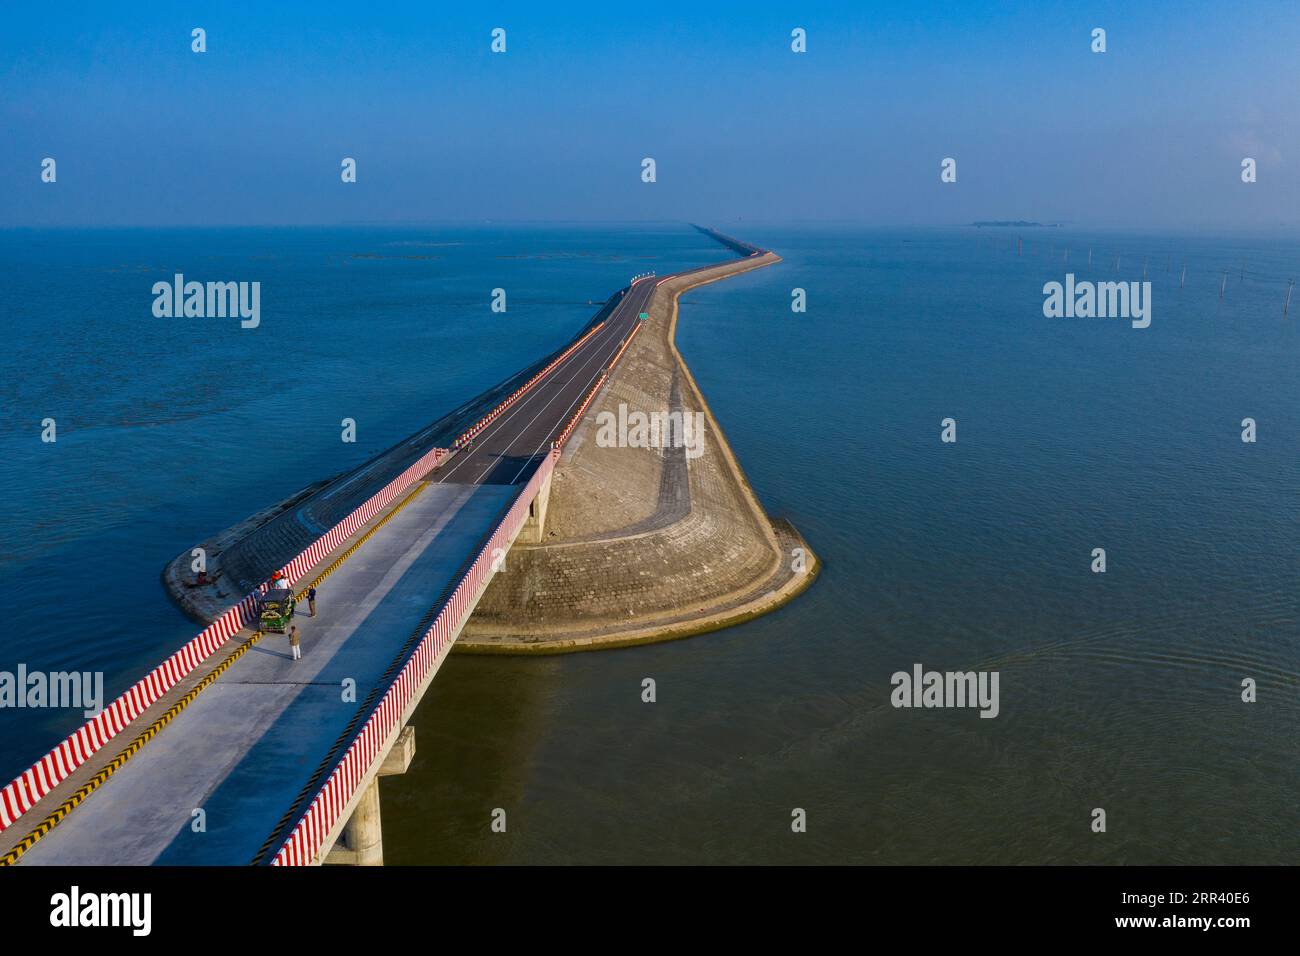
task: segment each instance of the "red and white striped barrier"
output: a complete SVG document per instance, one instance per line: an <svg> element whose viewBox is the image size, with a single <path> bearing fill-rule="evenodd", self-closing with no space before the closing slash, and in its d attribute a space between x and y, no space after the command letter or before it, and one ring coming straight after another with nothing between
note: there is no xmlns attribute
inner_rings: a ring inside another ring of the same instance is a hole
<svg viewBox="0 0 1300 956"><path fill-rule="evenodd" d="M252 620L253 595L268 590L265 582L226 611L198 635L0 791L0 832L6 829L112 739ZM292 584L405 490L449 454L447 449L433 448L280 570Z"/></svg>
<svg viewBox="0 0 1300 956"><path fill-rule="evenodd" d="M383 745L399 727L420 686L437 670L493 572L495 549L507 549L528 516L529 506L553 470L559 452L554 451L548 454L464 575L381 700L275 856L272 865L307 865L312 863L380 753Z"/></svg>
<svg viewBox="0 0 1300 956"><path fill-rule="evenodd" d="M426 674L448 649L462 610L471 607L478 588L487 578L483 557L510 540L526 517L528 504L552 470L560 449L609 375L606 371L600 377L493 536L470 569L402 672L277 856L275 863L309 862L373 759L375 751L387 736L378 729L400 719L406 703L396 707L404 692L408 699L423 678L411 682L412 673ZM4 831L252 620L253 595L268 590L265 582L226 611L198 635L0 791L0 832ZM435 447L281 569L292 585L451 452ZM453 443L456 449L484 428L605 325L601 321ZM612 370L641 328L639 322L609 363ZM657 285L671 276L658 278Z"/></svg>
<svg viewBox="0 0 1300 956"><path fill-rule="evenodd" d="M603 371L583 401L553 444L553 448L562 449L572 432L580 421L585 411L608 379L609 373L614 368L643 326L638 322L611 361L607 369Z"/></svg>
<svg viewBox="0 0 1300 956"><path fill-rule="evenodd" d="M452 448L457 449L476 435L514 403L604 326L605 322L601 321L527 382L504 400L487 415L478 421L452 443Z"/></svg>
<svg viewBox="0 0 1300 956"><path fill-rule="evenodd" d="M232 607L164 662L0 791L0 832L9 827L49 792L231 637L238 633L251 615L253 605L251 593Z"/></svg>
<svg viewBox="0 0 1300 956"><path fill-rule="evenodd" d="M418 689L444 659L460 629L490 577L495 549L506 550L527 517L531 502L553 470L565 442L643 325L639 321L570 419L559 438L471 566L369 718L274 858L273 865L310 865L314 860L374 762L381 756L381 748L399 726ZM463 437L470 437L482 424L486 424L602 326L598 325Z"/></svg>
<svg viewBox="0 0 1300 956"><path fill-rule="evenodd" d="M281 569L281 573L292 583L298 580L357 531L397 497L411 486L418 478L432 469L450 454L449 449L433 448L372 497Z"/></svg>
<svg viewBox="0 0 1300 956"><path fill-rule="evenodd" d="M580 420L585 411L608 378L608 373L602 372L598 379L559 436L553 443L552 447L558 450L563 448L570 435Z"/></svg>

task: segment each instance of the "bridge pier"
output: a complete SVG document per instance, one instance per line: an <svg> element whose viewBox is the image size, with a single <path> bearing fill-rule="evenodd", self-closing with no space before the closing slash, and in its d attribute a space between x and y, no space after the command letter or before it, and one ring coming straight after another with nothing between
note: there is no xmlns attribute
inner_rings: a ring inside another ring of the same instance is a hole
<svg viewBox="0 0 1300 956"><path fill-rule="evenodd" d="M539 489L534 499L530 504L528 516L521 528L516 540L526 544L543 544L545 528L545 521L553 477L553 472L546 479Z"/></svg>
<svg viewBox="0 0 1300 956"><path fill-rule="evenodd" d="M345 827L341 838L330 851L325 864L367 866L383 866L382 830L378 778L377 776L363 789L358 803Z"/></svg>
<svg viewBox="0 0 1300 956"><path fill-rule="evenodd" d="M328 865L383 866L382 831L379 789L379 777L402 774L406 772L414 755L415 745L413 726L408 725L403 728L396 741L385 757L377 773L361 790L352 813L335 844L329 850L323 862Z"/></svg>

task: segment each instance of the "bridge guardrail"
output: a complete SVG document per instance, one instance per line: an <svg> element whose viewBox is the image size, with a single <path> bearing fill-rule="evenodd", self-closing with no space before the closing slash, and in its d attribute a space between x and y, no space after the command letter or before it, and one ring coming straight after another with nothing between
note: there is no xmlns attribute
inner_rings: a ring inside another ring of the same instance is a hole
<svg viewBox="0 0 1300 956"><path fill-rule="evenodd" d="M451 640L493 571L495 549L507 547L527 518L531 502L553 470L559 451L550 451L479 552L392 683L277 852L271 865L311 865L388 739L399 728L416 693L450 648Z"/></svg>
<svg viewBox="0 0 1300 956"><path fill-rule="evenodd" d="M552 444L553 448L562 449L572 432L580 421L583 414L605 383L612 371L642 327L641 323L637 323L607 367L598 378L559 436Z"/></svg>
<svg viewBox="0 0 1300 956"><path fill-rule="evenodd" d="M531 502L554 469L564 443L642 327L638 322L572 416L538 470L534 473L464 575L400 671L273 858L272 865L310 865L320 853L324 843L382 751L386 741L398 729L418 689L441 662L457 630L492 571L494 550L508 545L527 518Z"/></svg>
<svg viewBox="0 0 1300 956"><path fill-rule="evenodd" d="M0 833L9 827L213 654L252 620L253 595L267 591L269 582L263 583L231 607L181 648L11 782L0 791ZM446 449L434 447L280 570L293 583L450 453Z"/></svg>
<svg viewBox="0 0 1300 956"><path fill-rule="evenodd" d="M104 709L0 790L0 833L8 829L42 799L199 666L251 621L255 595L269 589L266 581L228 609L212 623ZM280 570L293 583L450 453L449 449L433 448ZM550 474L565 441L641 328L638 322L589 393L486 547L488 554L504 530L517 520L520 526L537 487ZM454 448L493 419L606 324L602 320L456 442ZM299 852L289 846L310 839L300 834L309 819L319 819L321 801L344 765L340 763L275 859L278 865ZM378 708L343 760L348 760L380 712ZM415 651L420 654L442 619L442 613ZM479 567L483 557L482 551L462 581L462 586ZM460 584L443 609L450 608L462 591ZM405 666L397 681L407 673ZM362 774L370 765L361 765Z"/></svg>

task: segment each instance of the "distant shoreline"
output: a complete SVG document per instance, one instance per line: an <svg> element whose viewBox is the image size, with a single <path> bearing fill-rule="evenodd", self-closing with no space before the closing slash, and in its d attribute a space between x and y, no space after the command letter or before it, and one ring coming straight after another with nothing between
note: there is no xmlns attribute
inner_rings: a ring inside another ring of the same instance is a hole
<svg viewBox="0 0 1300 956"><path fill-rule="evenodd" d="M1062 223L1042 223L1034 221L1012 220L998 220L994 221L976 221L969 224L977 228L990 227L1042 228L1057 228L1061 227Z"/></svg>

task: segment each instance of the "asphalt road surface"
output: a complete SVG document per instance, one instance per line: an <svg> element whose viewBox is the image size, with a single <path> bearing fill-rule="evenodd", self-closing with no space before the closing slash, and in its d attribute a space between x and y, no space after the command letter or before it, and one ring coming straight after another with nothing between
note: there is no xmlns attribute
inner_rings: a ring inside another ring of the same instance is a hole
<svg viewBox="0 0 1300 956"><path fill-rule="evenodd" d="M566 358L539 383L475 437L471 447L458 451L429 476L430 481L481 484L518 484L528 479L595 383L638 323L640 313L646 310L655 287L655 278L643 278L634 283L618 300L604 326Z"/></svg>
<svg viewBox="0 0 1300 956"><path fill-rule="evenodd" d="M567 344L536 363L348 472L338 476L269 521L226 547L219 558L222 572L240 594L246 593L305 549L433 447L446 446L571 344ZM449 469L471 456L482 466L485 441L508 455L516 457L528 455L527 436L512 445L499 445L509 437L508 430L530 424L504 416L479 435L474 448L453 456ZM628 320L627 309L620 308L629 292L625 290L605 303L582 332L604 320L607 326L581 351L569 359L593 357L614 339L609 327L613 319L621 329ZM483 469L482 481L496 482L515 474L504 460L491 470ZM563 403L559 399L528 432L543 429ZM568 362L554 371L562 374L582 375L575 362ZM449 480L464 481L473 468L463 467ZM534 413L541 407L526 396ZM637 291L648 298L649 288ZM548 388L558 387L558 383L545 383ZM652 281L637 284L648 288Z"/></svg>

